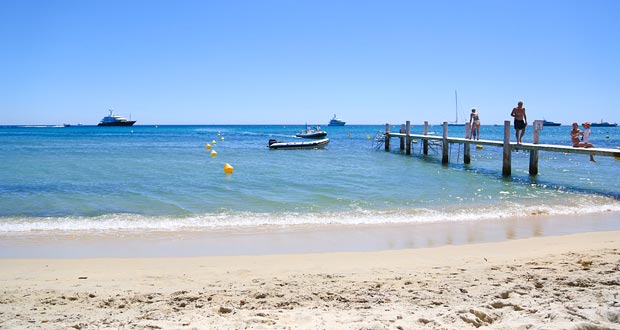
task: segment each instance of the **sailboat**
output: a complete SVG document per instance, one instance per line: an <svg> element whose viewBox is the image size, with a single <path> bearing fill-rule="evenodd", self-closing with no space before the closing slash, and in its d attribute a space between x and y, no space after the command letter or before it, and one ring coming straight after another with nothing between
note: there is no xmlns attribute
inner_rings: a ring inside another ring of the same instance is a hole
<svg viewBox="0 0 620 330"><path fill-rule="evenodd" d="M465 126L465 123L459 123L458 118L458 99L457 92L455 89L455 121L452 123L448 123L448 126Z"/></svg>

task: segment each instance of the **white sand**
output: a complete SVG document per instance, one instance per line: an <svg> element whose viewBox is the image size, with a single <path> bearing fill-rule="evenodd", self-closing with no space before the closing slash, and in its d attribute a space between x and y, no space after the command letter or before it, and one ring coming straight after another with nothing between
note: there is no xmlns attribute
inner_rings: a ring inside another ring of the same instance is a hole
<svg viewBox="0 0 620 330"><path fill-rule="evenodd" d="M486 329L620 329L620 231L515 240L504 242L376 252L218 257L116 259L0 259L0 329L261 329L472 329L479 327Z"/></svg>

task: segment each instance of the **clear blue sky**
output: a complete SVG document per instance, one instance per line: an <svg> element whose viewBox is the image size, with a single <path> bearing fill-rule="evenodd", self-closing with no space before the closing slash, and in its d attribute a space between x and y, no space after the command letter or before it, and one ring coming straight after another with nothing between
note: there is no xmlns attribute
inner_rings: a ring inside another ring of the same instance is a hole
<svg viewBox="0 0 620 330"><path fill-rule="evenodd" d="M59 1L1 0L0 11L0 124L95 124L111 109L142 124L325 124L335 113L351 124L415 123L453 121L455 116L455 89L458 93L460 118L467 116L472 106L478 108L483 124L503 123L518 100L523 99L530 120L544 118L568 124L573 121L620 121L620 1L447 1L281 0L221 1L87 0Z"/></svg>

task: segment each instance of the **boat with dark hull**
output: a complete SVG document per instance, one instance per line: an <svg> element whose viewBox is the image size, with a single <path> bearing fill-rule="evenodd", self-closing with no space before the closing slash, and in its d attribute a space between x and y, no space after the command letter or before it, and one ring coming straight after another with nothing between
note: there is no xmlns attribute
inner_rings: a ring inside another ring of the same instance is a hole
<svg viewBox="0 0 620 330"><path fill-rule="evenodd" d="M619 125L616 123L612 123L606 122L602 120L599 122L593 122L591 123L591 127L615 127Z"/></svg>
<svg viewBox="0 0 620 330"><path fill-rule="evenodd" d="M543 126L561 126L561 123L553 122L554 121L543 120Z"/></svg>
<svg viewBox="0 0 620 330"><path fill-rule="evenodd" d="M110 114L106 116L99 122L98 126L132 126L136 121L129 120L121 116L115 115L113 115L113 110L109 110Z"/></svg>
<svg viewBox="0 0 620 330"><path fill-rule="evenodd" d="M274 139L270 139L268 146L271 149L320 149L324 148L328 144L330 140L328 138L324 138L324 139L308 141L296 142L288 142L278 141Z"/></svg>

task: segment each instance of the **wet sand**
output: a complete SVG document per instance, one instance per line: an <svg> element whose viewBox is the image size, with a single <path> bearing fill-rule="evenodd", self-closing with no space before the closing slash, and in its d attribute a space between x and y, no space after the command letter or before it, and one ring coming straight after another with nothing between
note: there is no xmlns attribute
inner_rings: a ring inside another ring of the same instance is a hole
<svg viewBox="0 0 620 330"><path fill-rule="evenodd" d="M358 252L400 249L411 249L492 242L537 237L554 236L597 231L620 231L620 212L603 212L569 216L558 216L538 215L527 217L486 220L420 223L364 225L313 225L244 227L228 228L210 228L188 231L143 231L139 232L109 231L102 233L85 232L65 233L34 232L22 234L0 236L0 258L38 258L165 257L217 256L339 252Z"/></svg>
<svg viewBox="0 0 620 330"><path fill-rule="evenodd" d="M620 231L611 231L518 239L516 230L515 239L507 241L385 251L263 255L156 258L0 259L0 328L65 329L442 329L620 329Z"/></svg>

